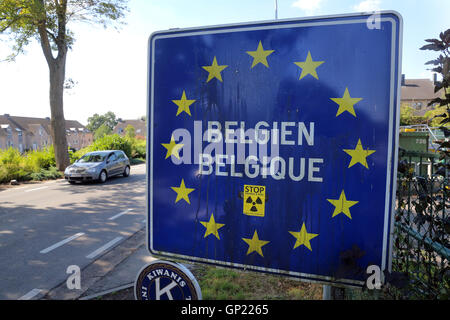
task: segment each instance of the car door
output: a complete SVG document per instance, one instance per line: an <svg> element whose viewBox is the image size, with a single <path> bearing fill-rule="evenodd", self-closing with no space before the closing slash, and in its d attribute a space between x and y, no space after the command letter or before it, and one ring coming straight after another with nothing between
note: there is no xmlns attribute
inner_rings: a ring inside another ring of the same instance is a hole
<svg viewBox="0 0 450 320"><path fill-rule="evenodd" d="M124 155L122 151L118 151L116 152L117 160L117 172L119 173L123 173L125 169L126 163Z"/></svg>
<svg viewBox="0 0 450 320"><path fill-rule="evenodd" d="M108 176L111 176L116 174L117 170L116 156L114 152L108 155L106 162L106 169L107 167Z"/></svg>

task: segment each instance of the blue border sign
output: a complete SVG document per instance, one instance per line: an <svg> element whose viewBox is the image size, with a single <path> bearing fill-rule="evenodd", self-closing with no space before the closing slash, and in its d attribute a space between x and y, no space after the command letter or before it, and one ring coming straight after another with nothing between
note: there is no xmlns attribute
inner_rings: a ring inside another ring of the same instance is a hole
<svg viewBox="0 0 450 320"><path fill-rule="evenodd" d="M305 280L361 286L364 282L368 265L377 265L383 270L390 269L398 138L402 19L396 12L374 13L273 21L156 32L149 38L148 109L148 249L152 254L218 265L284 275Z"/></svg>

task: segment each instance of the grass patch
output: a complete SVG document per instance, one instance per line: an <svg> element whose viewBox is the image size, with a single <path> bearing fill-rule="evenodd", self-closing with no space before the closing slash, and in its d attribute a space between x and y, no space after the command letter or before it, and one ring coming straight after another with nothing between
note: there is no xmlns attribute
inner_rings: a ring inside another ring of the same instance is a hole
<svg viewBox="0 0 450 320"><path fill-rule="evenodd" d="M199 282L204 300L318 300L322 299L322 285L302 282L279 276L254 272L220 268L219 267L199 265L195 267L195 275Z"/></svg>

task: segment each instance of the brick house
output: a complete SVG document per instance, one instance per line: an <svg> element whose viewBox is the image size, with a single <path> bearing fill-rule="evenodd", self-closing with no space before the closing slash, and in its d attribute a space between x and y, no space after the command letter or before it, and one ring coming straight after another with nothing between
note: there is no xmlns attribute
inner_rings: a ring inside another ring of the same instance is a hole
<svg viewBox="0 0 450 320"><path fill-rule="evenodd" d="M122 136L124 136L125 135L127 126L130 125L134 127L135 131L135 137L138 138L142 139L146 139L146 121L144 120L138 119L140 120L119 120L118 124L114 127L113 132Z"/></svg>
<svg viewBox="0 0 450 320"><path fill-rule="evenodd" d="M50 118L41 118L21 117L11 116L8 114L0 115L0 149L5 149L11 147L17 148L21 152L29 150L35 150L42 149L52 144L51 129ZM78 150L91 144L93 140L93 135L81 124L77 121L73 120L66 120L66 131L68 146L73 149Z"/></svg>
<svg viewBox="0 0 450 320"><path fill-rule="evenodd" d="M441 96L442 94L442 90L435 93L434 90L434 83L436 80L436 73L434 76L434 81L427 79L405 79L405 75L402 75L401 90L401 103L402 105L406 104L416 110L416 115L420 115L422 116L428 111L435 108L432 106L428 107L428 103L432 100Z"/></svg>

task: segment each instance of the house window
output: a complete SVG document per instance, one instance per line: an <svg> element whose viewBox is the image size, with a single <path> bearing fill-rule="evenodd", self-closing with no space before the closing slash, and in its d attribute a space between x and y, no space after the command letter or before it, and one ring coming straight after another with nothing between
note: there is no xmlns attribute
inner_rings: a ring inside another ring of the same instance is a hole
<svg viewBox="0 0 450 320"><path fill-rule="evenodd" d="M418 110L422 108L422 102L416 102L412 104L415 109Z"/></svg>

